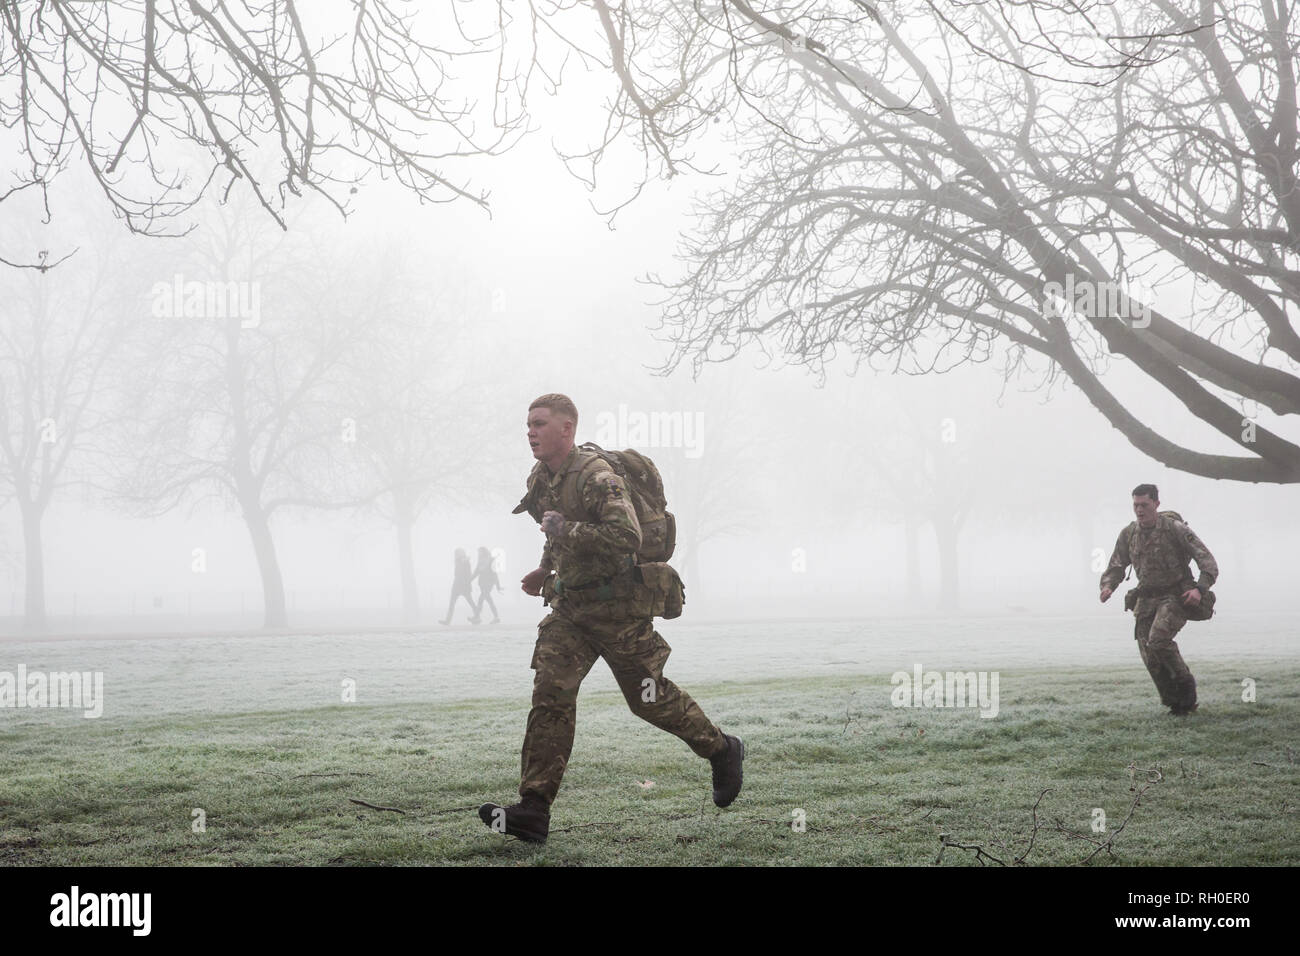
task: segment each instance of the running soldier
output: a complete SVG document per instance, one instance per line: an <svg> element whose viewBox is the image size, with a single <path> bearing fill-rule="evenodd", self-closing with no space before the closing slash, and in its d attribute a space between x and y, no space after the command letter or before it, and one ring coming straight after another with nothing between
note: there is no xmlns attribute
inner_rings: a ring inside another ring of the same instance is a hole
<svg viewBox="0 0 1300 956"><path fill-rule="evenodd" d="M535 672L532 701L521 756L520 802L509 806L483 804L478 815L491 828L531 842L544 842L549 832L549 809L556 796L572 750L576 721L576 701L580 684L598 657L605 658L630 708L637 716L681 738L699 756L711 760L714 804L726 808L742 788L743 741L718 729L688 694L662 675L671 648L654 628L636 566L643 535L624 480L599 455L574 445L578 411L567 396L550 394L539 397L528 409L527 434L536 464L530 477L529 491L515 513L530 512L546 537L540 566L523 577L522 588L529 595L545 597L552 610L541 623L531 665Z"/></svg>
<svg viewBox="0 0 1300 956"><path fill-rule="evenodd" d="M1207 547L1176 513L1159 511L1158 490L1154 484L1141 484L1132 491L1133 509L1137 520L1121 530L1108 566L1100 578L1100 601L1108 601L1132 565L1140 586L1130 591L1124 605L1136 613L1135 638L1142 658L1165 706L1177 717L1189 714L1197 709L1196 681L1182 658L1175 637L1190 617L1196 619L1212 608L1212 594L1208 601L1205 596L1218 577L1218 565ZM1196 561L1200 580L1193 581L1188 560Z"/></svg>

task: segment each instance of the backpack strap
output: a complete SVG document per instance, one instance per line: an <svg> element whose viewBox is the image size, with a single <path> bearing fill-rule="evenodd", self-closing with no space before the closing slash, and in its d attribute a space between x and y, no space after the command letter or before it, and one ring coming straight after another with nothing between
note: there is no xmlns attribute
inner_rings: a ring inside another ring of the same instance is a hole
<svg viewBox="0 0 1300 956"><path fill-rule="evenodd" d="M542 471L544 466L542 462L537 462L527 478L527 491L516 507L512 510L512 514L519 514L526 511L540 523L541 514L536 511L538 499L545 480Z"/></svg>
<svg viewBox="0 0 1300 956"><path fill-rule="evenodd" d="M587 451L586 446L580 446L579 454L564 475L565 479L576 472L578 476L574 481L563 480L560 486L561 499L560 504L563 511L567 514L585 514L585 504L582 498L582 492L592 475L601 470L612 470L607 462L597 454Z"/></svg>
<svg viewBox="0 0 1300 956"><path fill-rule="evenodd" d="M1126 570L1124 581L1129 580L1136 566L1136 561L1137 557L1135 549L1135 544L1138 525L1136 520L1127 525L1127 548L1129 560L1129 566Z"/></svg>

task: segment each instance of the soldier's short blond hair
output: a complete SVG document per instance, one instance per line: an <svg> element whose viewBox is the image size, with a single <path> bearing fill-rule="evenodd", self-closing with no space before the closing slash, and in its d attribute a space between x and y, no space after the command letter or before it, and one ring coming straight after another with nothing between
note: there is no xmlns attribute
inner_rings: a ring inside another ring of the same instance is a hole
<svg viewBox="0 0 1300 956"><path fill-rule="evenodd" d="M560 414L572 420L576 428L578 420L578 411L575 404L568 396L558 393L547 393L535 399L529 406L529 411L535 408L546 408L555 413Z"/></svg>

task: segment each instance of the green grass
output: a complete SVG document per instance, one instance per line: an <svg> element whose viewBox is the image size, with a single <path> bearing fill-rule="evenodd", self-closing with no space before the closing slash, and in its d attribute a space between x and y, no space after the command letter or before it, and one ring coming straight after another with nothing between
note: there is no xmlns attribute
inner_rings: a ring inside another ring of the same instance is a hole
<svg viewBox="0 0 1300 956"><path fill-rule="evenodd" d="M1091 865L1294 865L1300 862L1300 781L1292 748L1300 738L1300 666L1218 662L1197 667L1202 710L1187 720L1166 716L1141 666L1001 672L1001 713L983 720L976 710L892 709L887 676L821 677L691 686L689 690L717 723L747 739L745 790L732 808L719 812L710 802L708 767L677 740L633 718L617 693L582 694L576 748L552 818L552 839L541 848L491 833L472 810L484 800L513 801L527 702L521 699L321 708L93 721L68 712L6 712L0 726L6 772L0 784L0 864L87 865L426 865L709 865L932 865L943 834L1010 862L1028 849L1036 799L1040 826L1028 864L1080 863L1094 846L1061 828L1098 840L1114 835L1113 854L1099 853ZM1116 835L1148 773L1131 773L1129 766L1159 771L1123 830ZM975 852L948 848L941 866L978 866ZM1241 703L1240 679L1258 677L1258 703ZM1106 811L1107 833L1092 834L1093 807ZM206 813L206 832L192 832L193 808ZM367 809L348 798L405 810L404 814ZM795 808L805 811L806 831L791 829Z"/></svg>

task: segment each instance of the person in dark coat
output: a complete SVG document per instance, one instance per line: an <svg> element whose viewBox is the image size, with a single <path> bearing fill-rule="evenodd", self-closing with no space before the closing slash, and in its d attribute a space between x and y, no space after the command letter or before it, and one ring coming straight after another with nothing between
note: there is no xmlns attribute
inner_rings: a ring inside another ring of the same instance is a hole
<svg viewBox="0 0 1300 956"><path fill-rule="evenodd" d="M478 581L479 589L479 597L472 623L478 623L481 619L481 611L485 603L491 607L493 616L491 624L498 623L500 619L496 606L491 595L493 590L502 591L497 573L493 566L493 559L489 550L485 547L479 547L477 554L477 564L474 572L473 579Z"/></svg>
<svg viewBox="0 0 1300 956"><path fill-rule="evenodd" d="M473 577L469 560L465 550L458 548L455 552L455 565L453 586L446 616L440 623L444 625L450 624L456 602L459 597L464 597L470 608L471 621L477 624L477 616L471 586Z"/></svg>

